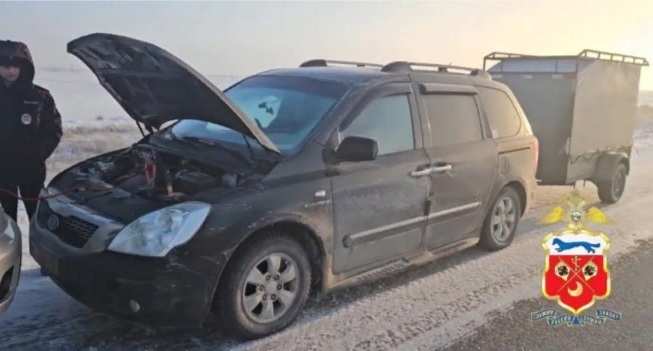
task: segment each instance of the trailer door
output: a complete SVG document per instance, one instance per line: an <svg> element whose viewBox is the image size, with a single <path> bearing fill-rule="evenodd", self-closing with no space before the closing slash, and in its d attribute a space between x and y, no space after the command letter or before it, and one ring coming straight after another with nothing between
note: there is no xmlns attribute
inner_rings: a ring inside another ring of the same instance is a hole
<svg viewBox="0 0 653 351"><path fill-rule="evenodd" d="M476 89L468 86L455 86L440 84L422 84L421 89L420 100L426 127L425 144L433 168L430 176L429 203L427 215L427 227L425 235L425 246L432 249L472 236L483 221L483 202L489 192L495 176L497 154L494 141L485 137L484 129L480 116Z"/></svg>

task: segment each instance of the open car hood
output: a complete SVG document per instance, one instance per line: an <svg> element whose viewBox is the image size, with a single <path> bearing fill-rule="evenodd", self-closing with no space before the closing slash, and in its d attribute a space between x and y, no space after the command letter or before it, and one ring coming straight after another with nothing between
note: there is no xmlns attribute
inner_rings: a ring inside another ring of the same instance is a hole
<svg viewBox="0 0 653 351"><path fill-rule="evenodd" d="M278 149L258 126L248 118L216 87L207 79L177 57L153 44L118 35L96 33L79 38L68 43L67 51L82 60L98 78L101 85L110 93L132 118L150 127L158 128L167 121L182 119L197 119L219 124L256 139L263 147L278 153Z"/></svg>

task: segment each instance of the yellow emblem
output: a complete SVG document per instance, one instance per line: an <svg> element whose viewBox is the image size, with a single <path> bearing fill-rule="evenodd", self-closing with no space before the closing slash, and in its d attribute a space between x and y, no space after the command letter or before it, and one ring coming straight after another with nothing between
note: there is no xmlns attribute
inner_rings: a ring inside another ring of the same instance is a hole
<svg viewBox="0 0 653 351"><path fill-rule="evenodd" d="M611 221L604 212L596 207L592 207L586 210L587 201L575 190L563 197L562 204L551 209L540 221L541 224L550 225L558 223L566 219L567 223L566 231L580 232L583 231L591 231L583 224L587 221L597 224L610 224Z"/></svg>

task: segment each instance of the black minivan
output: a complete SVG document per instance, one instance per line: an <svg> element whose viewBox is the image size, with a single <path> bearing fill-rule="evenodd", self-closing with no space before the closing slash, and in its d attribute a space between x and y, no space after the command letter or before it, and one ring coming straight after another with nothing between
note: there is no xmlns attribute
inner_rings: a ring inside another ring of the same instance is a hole
<svg viewBox="0 0 653 351"><path fill-rule="evenodd" d="M325 291L403 270L477 243L492 251L509 246L534 190L538 144L515 97L505 85L492 81L486 72L453 66L404 62L381 65L312 59L297 68L270 70L244 79L223 92L181 60L152 44L116 35L94 34L69 42L68 51L82 60L140 127L145 137L131 147L88 159L57 175L45 191L49 199L41 202L30 232L30 253L65 292L91 307L131 319L164 326L200 326L211 312L220 316L223 326L239 337L256 338L278 331L295 320L312 290Z"/></svg>

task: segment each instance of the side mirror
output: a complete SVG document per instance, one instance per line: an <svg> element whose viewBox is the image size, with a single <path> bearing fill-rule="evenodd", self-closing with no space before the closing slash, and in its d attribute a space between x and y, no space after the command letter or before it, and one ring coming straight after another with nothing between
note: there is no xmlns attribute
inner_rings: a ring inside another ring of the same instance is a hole
<svg viewBox="0 0 653 351"><path fill-rule="evenodd" d="M378 152L378 144L376 140L368 138L352 136L348 136L342 141L336 151L336 156L339 161L347 161L351 162L370 161L376 159Z"/></svg>

